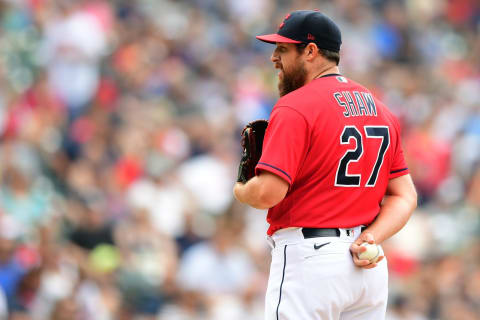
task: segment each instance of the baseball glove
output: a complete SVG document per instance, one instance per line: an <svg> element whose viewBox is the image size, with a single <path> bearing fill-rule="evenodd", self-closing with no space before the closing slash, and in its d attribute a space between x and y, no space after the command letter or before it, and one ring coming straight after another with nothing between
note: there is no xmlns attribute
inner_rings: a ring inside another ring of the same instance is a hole
<svg viewBox="0 0 480 320"><path fill-rule="evenodd" d="M263 141L268 122L267 120L257 120L249 123L243 128L241 143L243 150L242 156L239 167L238 172L237 182L245 183L253 177L255 176L255 168L262 154Z"/></svg>

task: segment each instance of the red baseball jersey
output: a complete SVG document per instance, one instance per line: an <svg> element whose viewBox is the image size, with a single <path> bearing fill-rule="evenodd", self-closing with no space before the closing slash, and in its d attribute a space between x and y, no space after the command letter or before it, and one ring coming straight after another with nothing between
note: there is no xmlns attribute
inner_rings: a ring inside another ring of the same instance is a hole
<svg viewBox="0 0 480 320"><path fill-rule="evenodd" d="M268 231L269 235L282 228L291 227L344 228L370 224L376 217L389 180L409 172L404 159L400 138L400 128L397 120L384 104L375 98L369 90L349 79L337 74L331 74L314 80L279 99L272 111L264 140L262 156L256 168L257 175L263 169L279 176L289 183L289 191L282 201L268 211L267 220L270 225Z"/></svg>

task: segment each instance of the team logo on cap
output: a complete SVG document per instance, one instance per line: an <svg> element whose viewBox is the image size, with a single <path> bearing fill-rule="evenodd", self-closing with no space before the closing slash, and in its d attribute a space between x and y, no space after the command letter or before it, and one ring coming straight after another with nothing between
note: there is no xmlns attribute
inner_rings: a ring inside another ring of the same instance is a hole
<svg viewBox="0 0 480 320"><path fill-rule="evenodd" d="M307 39L310 40L315 40L315 38L312 34L308 33L307 35Z"/></svg>
<svg viewBox="0 0 480 320"><path fill-rule="evenodd" d="M290 13L286 15L282 23L280 24L278 29L284 28L282 27L285 25L285 21L289 19L291 15Z"/></svg>

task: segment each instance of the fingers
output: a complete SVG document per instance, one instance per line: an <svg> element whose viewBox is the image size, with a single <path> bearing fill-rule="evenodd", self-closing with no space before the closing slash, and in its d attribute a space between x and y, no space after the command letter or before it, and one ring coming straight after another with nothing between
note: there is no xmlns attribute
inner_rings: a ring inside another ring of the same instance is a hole
<svg viewBox="0 0 480 320"><path fill-rule="evenodd" d="M364 260L360 259L354 254L355 255L352 255L354 263L356 266L364 269L371 269L376 267L381 260L383 260L384 256L380 256L376 262L373 262L373 263L368 260Z"/></svg>
<svg viewBox="0 0 480 320"><path fill-rule="evenodd" d="M356 239L354 243L359 246L362 244L362 243L367 242L370 244L374 244L375 242L375 240L373 234L367 231L364 231L364 232L360 234L360 236Z"/></svg>
<svg viewBox="0 0 480 320"><path fill-rule="evenodd" d="M351 252L355 254L355 255L363 252L367 250L366 247L362 246L361 247L361 243L363 243L363 241L360 241L358 244L356 240L355 242L351 244L350 249Z"/></svg>
<svg viewBox="0 0 480 320"><path fill-rule="evenodd" d="M377 263L373 263L371 264L366 265L368 266L361 267L364 269L372 269L376 267L377 265Z"/></svg>
<svg viewBox="0 0 480 320"><path fill-rule="evenodd" d="M384 256L379 256L381 257L378 257L377 261L373 263L370 263L370 261L367 265L363 266L362 267L362 268L367 269L371 269L377 267L378 263L382 260L383 260ZM367 260L361 260L364 261L369 261Z"/></svg>
<svg viewBox="0 0 480 320"><path fill-rule="evenodd" d="M369 260L364 260L360 259L355 255L357 254L354 254L352 255L354 264L358 267L364 268L370 266L368 265L372 265L371 264Z"/></svg>
<svg viewBox="0 0 480 320"><path fill-rule="evenodd" d="M356 239L358 240L351 244L350 249L352 256L354 264L358 267L365 269L370 269L375 268L380 261L383 260L384 256L383 255L383 251L381 251L382 255L379 256L376 262L373 262L373 263L368 260L364 259L359 259L358 256L359 253L366 251L366 247L359 245L362 243L367 241ZM371 238L363 238L366 239L373 239L373 237Z"/></svg>

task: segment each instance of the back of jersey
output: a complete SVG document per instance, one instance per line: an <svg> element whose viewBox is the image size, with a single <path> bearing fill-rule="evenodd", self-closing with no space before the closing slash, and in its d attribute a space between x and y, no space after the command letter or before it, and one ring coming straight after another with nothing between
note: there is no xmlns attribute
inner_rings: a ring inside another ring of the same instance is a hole
<svg viewBox="0 0 480 320"><path fill-rule="evenodd" d="M330 75L315 80L280 99L272 112L271 120L264 144L264 154L260 162L284 171L289 176L290 189L285 199L279 204L270 210L267 218L271 226L269 233L284 227L349 227L371 223L378 213L389 179L408 173L401 146L398 122L391 112L364 87L340 75ZM289 128L297 137L293 139L288 137L282 128ZM275 152L271 151L276 143L285 145L275 147ZM265 168L260 164L259 169Z"/></svg>

